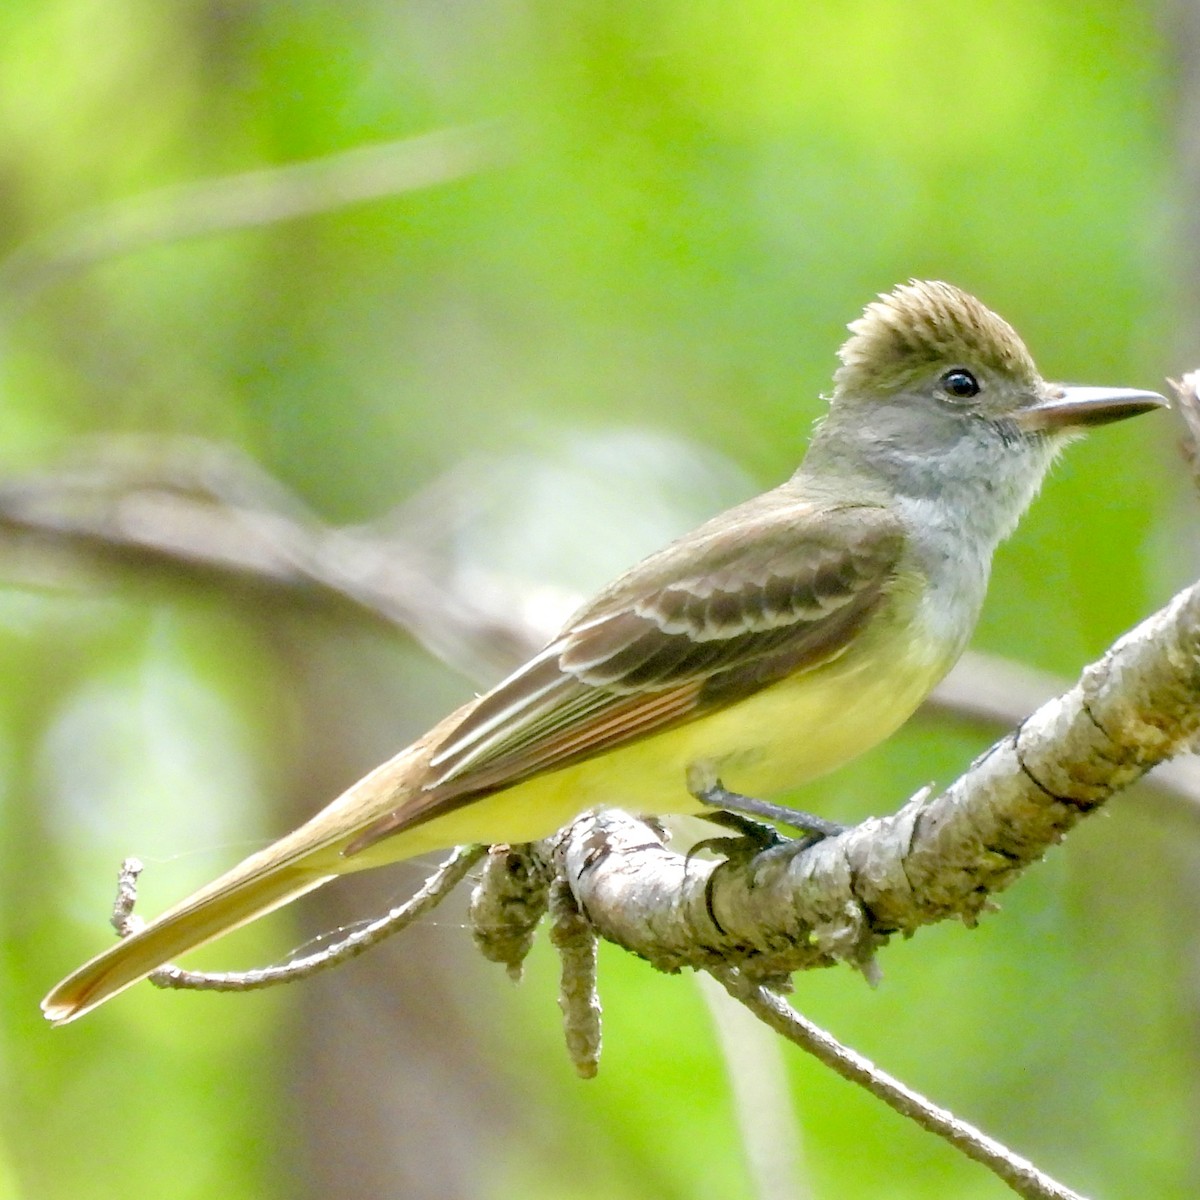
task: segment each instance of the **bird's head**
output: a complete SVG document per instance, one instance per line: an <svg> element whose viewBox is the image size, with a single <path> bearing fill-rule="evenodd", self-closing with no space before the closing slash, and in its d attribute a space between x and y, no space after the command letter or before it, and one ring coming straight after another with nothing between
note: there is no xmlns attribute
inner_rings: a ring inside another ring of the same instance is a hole
<svg viewBox="0 0 1200 1200"><path fill-rule="evenodd" d="M1035 494L1058 449L1085 427L1123 419L1167 404L1155 393L1124 389L1071 387L1046 382L1014 328L972 296L945 282L911 281L876 299L850 327L827 416L820 423L798 476L835 494L872 495L878 503L914 506L941 521L966 521L977 527L979 544L991 546L1010 531Z"/></svg>
<svg viewBox="0 0 1200 1200"><path fill-rule="evenodd" d="M1058 440L1084 427L1122 419L1165 405L1163 398L1154 393L1125 389L1075 387L1045 382L1026 347L1012 326L976 299L955 286L941 281L911 281L869 303L862 316L848 326L852 335L841 348L832 406L855 410L873 425L882 409L906 410L933 435L940 431L951 437L982 422L995 426L1000 436ZM874 419L862 410L876 409Z"/></svg>

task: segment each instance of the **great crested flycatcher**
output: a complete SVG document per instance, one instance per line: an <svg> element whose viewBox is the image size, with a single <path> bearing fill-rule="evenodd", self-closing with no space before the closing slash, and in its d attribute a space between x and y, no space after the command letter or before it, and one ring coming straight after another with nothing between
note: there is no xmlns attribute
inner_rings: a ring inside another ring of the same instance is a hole
<svg viewBox="0 0 1200 1200"><path fill-rule="evenodd" d="M79 968L51 991L41 1007L52 1022L70 1022L173 958L343 874L463 843L523 842L544 837L590 807L615 804L645 813L703 813L705 793L687 781L703 775L749 796L770 795L828 772L885 738L902 724L963 651L980 612L994 548L1014 529L1059 448L1081 428L1140 414L1167 403L1155 393L1047 384L1014 329L973 297L944 282L913 282L878 297L849 328L828 409L797 472L779 487L723 513L632 568L579 611L548 646L488 693L466 704L298 828Z"/></svg>

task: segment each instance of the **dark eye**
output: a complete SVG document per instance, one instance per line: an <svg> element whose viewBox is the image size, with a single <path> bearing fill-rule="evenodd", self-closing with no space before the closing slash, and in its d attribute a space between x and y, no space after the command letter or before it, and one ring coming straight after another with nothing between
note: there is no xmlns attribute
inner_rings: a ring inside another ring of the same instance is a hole
<svg viewBox="0 0 1200 1200"><path fill-rule="evenodd" d="M970 372L959 367L946 372L940 379L941 386L948 395L958 399L966 399L976 396L980 391L980 386L975 376Z"/></svg>

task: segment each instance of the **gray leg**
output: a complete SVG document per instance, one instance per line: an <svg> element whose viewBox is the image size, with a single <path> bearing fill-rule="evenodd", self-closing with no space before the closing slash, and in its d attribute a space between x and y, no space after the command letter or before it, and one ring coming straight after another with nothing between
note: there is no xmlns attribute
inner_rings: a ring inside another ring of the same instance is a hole
<svg viewBox="0 0 1200 1200"><path fill-rule="evenodd" d="M847 826L807 812L775 804L727 790L718 780L717 781L704 787L692 790L691 794L698 800L717 809L751 818L764 818L782 823L805 834L814 842L844 832Z"/></svg>

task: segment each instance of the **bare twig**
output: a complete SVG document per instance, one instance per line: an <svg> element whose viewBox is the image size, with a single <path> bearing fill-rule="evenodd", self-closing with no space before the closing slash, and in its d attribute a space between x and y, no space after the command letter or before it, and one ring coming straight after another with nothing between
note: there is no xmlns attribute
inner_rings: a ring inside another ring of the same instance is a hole
<svg viewBox="0 0 1200 1200"><path fill-rule="evenodd" d="M344 151L310 161L166 187L101 208L87 210L62 227L25 244L0 264L0 313L10 319L41 291L86 268L148 247L223 232L260 227L455 181L510 158L509 140L498 126L485 124L448 129Z"/></svg>
<svg viewBox="0 0 1200 1200"><path fill-rule="evenodd" d="M844 1078L864 1088L900 1114L950 1143L965 1155L989 1168L1019 1195L1030 1200L1084 1200L1079 1194L1051 1179L1025 1159L895 1079L796 1012L780 996L732 967L713 967L708 970L730 994L776 1032L801 1047Z"/></svg>
<svg viewBox="0 0 1200 1200"><path fill-rule="evenodd" d="M485 853L484 846L464 846L457 849L445 860L414 895L382 916L357 927L345 937L315 952L275 966L238 972L196 972L168 964L149 975L149 981L159 988L235 992L257 990L304 979L350 960L409 926L443 901ZM141 920L132 914L137 897L136 882L143 866L137 859L126 859L121 868L112 922L121 937L127 936L141 927Z"/></svg>

